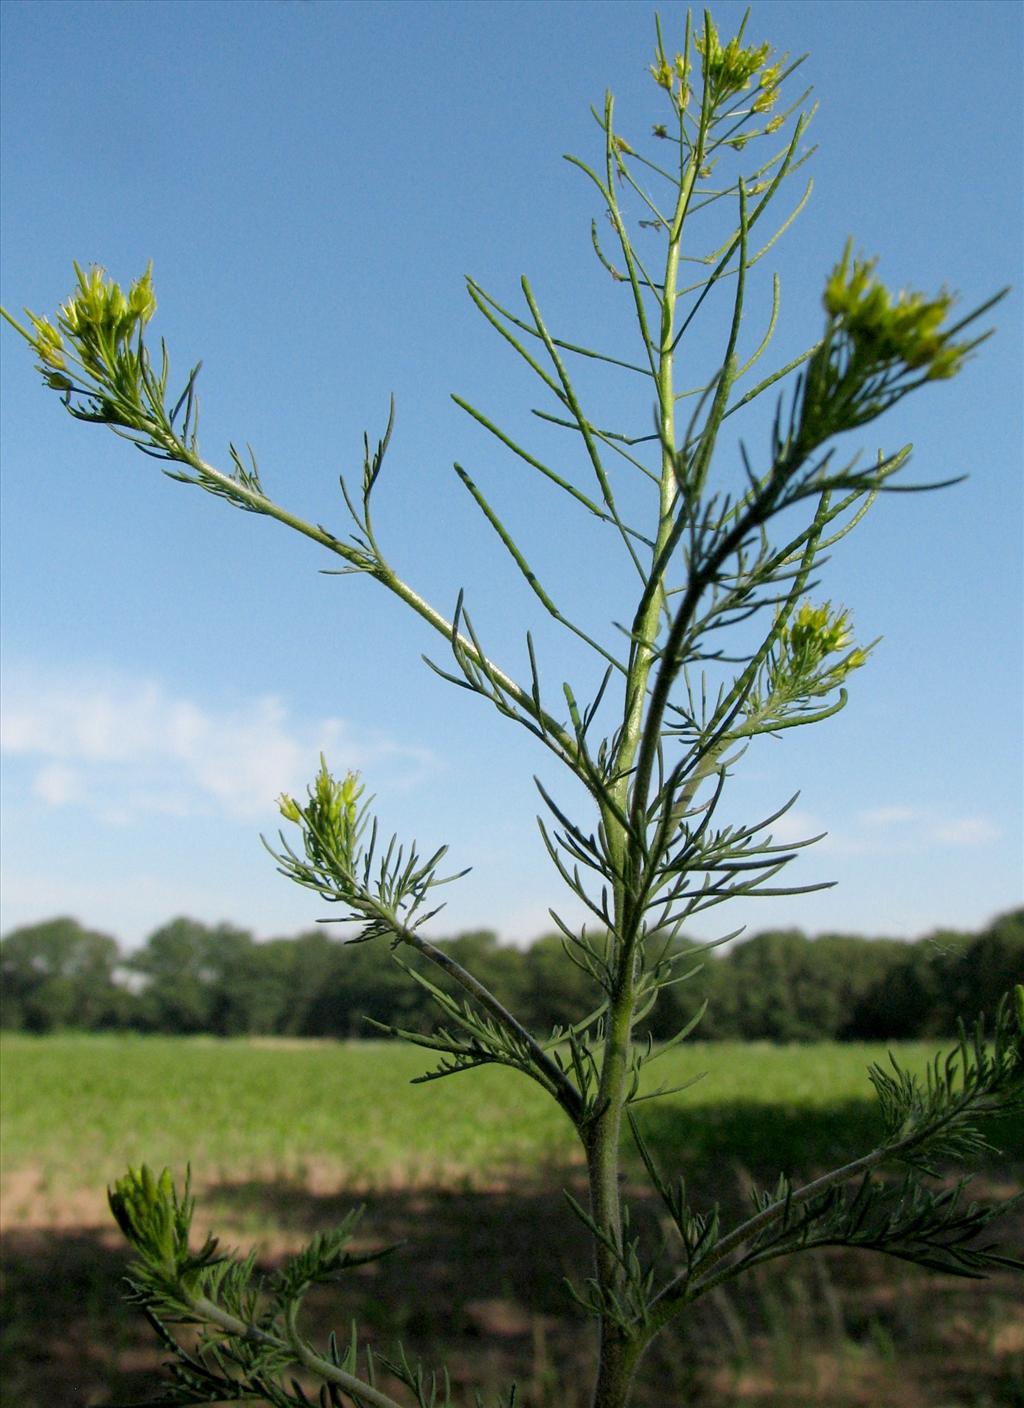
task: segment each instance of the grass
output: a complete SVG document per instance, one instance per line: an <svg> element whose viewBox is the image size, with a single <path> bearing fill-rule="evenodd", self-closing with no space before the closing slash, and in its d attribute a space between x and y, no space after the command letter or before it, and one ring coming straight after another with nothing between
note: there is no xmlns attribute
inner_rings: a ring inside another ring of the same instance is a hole
<svg viewBox="0 0 1024 1408"><path fill-rule="evenodd" d="M302 1178L312 1169L356 1190L433 1184L446 1179L480 1187L511 1168L539 1168L570 1157L573 1133L556 1106L528 1082L501 1071L414 1086L409 1082L426 1068L423 1054L392 1043L254 1043L238 1040L71 1036L43 1038L8 1037L3 1044L6 1095L3 1177L32 1167L56 1196L96 1191L102 1204L103 1189L125 1166L141 1162L181 1169L190 1159L201 1183L224 1176Z"/></svg>
<svg viewBox="0 0 1024 1408"><path fill-rule="evenodd" d="M542 1092L515 1074L491 1069L416 1086L427 1054L392 1044L285 1043L130 1037L10 1037L3 1039L4 1102L2 1164L7 1306L7 1403L84 1405L156 1397L152 1371L161 1358L145 1325L117 1301L125 1259L105 1206L104 1187L130 1163L193 1167L199 1199L197 1234L211 1228L232 1243L260 1243L268 1263L364 1200L367 1243L408 1239L408 1249L314 1300L311 1325L320 1333L356 1314L379 1345L400 1334L429 1361L447 1355L464 1390L521 1379L528 1408L582 1408L590 1339L567 1305L561 1277L586 1272L586 1241L558 1191L582 1180L571 1128ZM935 1278L873 1258L835 1254L795 1260L702 1307L681 1335L667 1338L648 1362L640 1404L658 1408L883 1404L901 1408L1024 1408L1024 1325L1012 1276L978 1284ZM705 1070L708 1075L681 1094L640 1106L646 1132L666 1171L685 1165L694 1198L739 1207L751 1182L773 1181L781 1169L803 1178L868 1148L878 1124L865 1067L886 1055L882 1047L693 1045L667 1053L650 1070L659 1085L673 1086ZM1024 1165L1024 1128L1007 1126L995 1134L1006 1152L985 1170L986 1191L999 1197L1019 1186ZM900 1048L901 1061L922 1068L932 1051L918 1044ZM641 1198L636 1212L655 1230L656 1212Z"/></svg>
<svg viewBox="0 0 1024 1408"><path fill-rule="evenodd" d="M2 1171L5 1179L32 1168L56 1197L101 1191L129 1163L181 1168L190 1159L202 1180L230 1173L294 1178L323 1168L354 1190L432 1184L448 1178L467 1186L489 1186L512 1171L537 1171L578 1161L572 1129L543 1092L514 1073L493 1068L442 1081L411 1084L429 1065L429 1055L395 1043L261 1042L121 1036L7 1037L3 1041L5 1101ZM650 1084L673 1086L708 1072L689 1090L647 1107L645 1123L656 1131L682 1124L690 1157L702 1160L716 1150L760 1162L823 1159L854 1135L849 1121L859 1109L862 1138L870 1138L874 1123L866 1066L885 1057L885 1047L821 1045L790 1048L729 1043L672 1050L650 1068ZM931 1050L923 1045L902 1047L901 1060L922 1068Z"/></svg>

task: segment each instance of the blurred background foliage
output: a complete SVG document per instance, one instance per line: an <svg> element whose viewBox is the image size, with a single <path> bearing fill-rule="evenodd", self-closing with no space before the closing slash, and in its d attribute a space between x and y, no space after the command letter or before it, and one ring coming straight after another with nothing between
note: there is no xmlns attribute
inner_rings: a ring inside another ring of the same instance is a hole
<svg viewBox="0 0 1024 1408"><path fill-rule="evenodd" d="M384 942L345 944L323 928L258 943L251 933L226 923L211 926L181 916L152 932L140 948L125 953L116 939L65 917L15 929L0 940L3 989L2 1028L32 1032L130 1030L150 1033L352 1038L381 1036L365 1019L421 1031L430 1030L434 1019L425 993L399 970ZM810 938L797 929L767 930L724 949L696 953L694 977L665 991L645 1027L656 1041L670 1039L706 999L708 1007L697 1033L703 1039L790 1042L900 1040L949 1036L958 1018L993 1012L1000 996L1024 976L1024 912L1023 908L999 916L978 934L942 929L914 942L829 933ZM494 931L479 929L440 942L532 1030L542 1034L593 1009L597 996L590 979L567 959L557 934L544 934L523 950L500 944Z"/></svg>

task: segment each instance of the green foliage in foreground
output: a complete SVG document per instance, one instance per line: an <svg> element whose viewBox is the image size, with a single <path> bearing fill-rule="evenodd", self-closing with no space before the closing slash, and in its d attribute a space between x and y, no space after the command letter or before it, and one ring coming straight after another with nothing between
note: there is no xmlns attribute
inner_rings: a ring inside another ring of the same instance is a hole
<svg viewBox="0 0 1024 1408"><path fill-rule="evenodd" d="M215 1184L257 1179L300 1184L309 1169L339 1192L432 1184L485 1187L494 1182L578 1178L571 1127L537 1089L496 1068L471 1081L410 1085L423 1068L416 1053L396 1043L253 1045L249 1042L121 1036L36 1038L7 1035L2 1046L5 1082L3 1149L7 1174L30 1167L49 1182L54 1202L100 1184L147 1157L181 1168L191 1156L204 1173L192 1250L200 1250L211 1216L225 1216ZM851 1045L779 1046L694 1043L663 1053L659 1079L685 1089L637 1112L645 1144L660 1165L686 1147L689 1166L705 1197L716 1170L744 1161L756 1183L779 1167L811 1174L853 1154L883 1132L881 1113L872 1099L867 1066L892 1071L885 1046ZM935 1048L919 1043L895 1050L900 1067L917 1076L922 1090ZM1010 1159L1024 1160L1024 1127L1018 1122L989 1126L990 1135ZM879 1237L884 1210L876 1207L863 1235ZM277 1228L255 1225L252 1236L274 1235ZM628 1165L633 1176L642 1171L636 1153ZM899 1181L887 1185L890 1198L898 1196Z"/></svg>
<svg viewBox="0 0 1024 1408"><path fill-rule="evenodd" d="M882 1110L883 1128L871 1152L799 1186L784 1171L774 1186L753 1188L753 1213L728 1226L717 1204L695 1212L684 1179L665 1180L635 1113L627 1113L634 1143L678 1238L671 1273L657 1286L656 1259L625 1215L625 1242L609 1244L625 1275L615 1298L594 1274L568 1285L574 1300L595 1319L642 1325L649 1338L688 1306L753 1267L808 1249L838 1245L875 1251L955 1276L976 1277L1005 1266L1024 1270L1024 1262L1001 1251L988 1230L1007 1208L965 1202L966 1178L949 1187L932 1187L918 1175L934 1176L943 1157L974 1157L989 1146L983 1130L987 1119L1024 1108L1024 986L998 1012L991 1046L980 1026L945 1057L937 1055L920 1075L900 1065L894 1056L869 1071ZM361 1345L355 1324L344 1346L332 1335L325 1347L315 1348L299 1325L301 1302L312 1285L335 1280L351 1267L388 1252L353 1257L348 1250L354 1215L331 1233L321 1233L270 1278L257 1271L255 1251L243 1258L221 1253L214 1237L195 1250L190 1237L194 1206L187 1181L180 1194L167 1167L157 1179L144 1163L116 1181L109 1191L110 1208L136 1255L129 1272L130 1291L175 1356L172 1384L162 1404L181 1405L253 1397L279 1408L306 1408L311 1401L293 1376L305 1370L320 1381L322 1408L401 1408L400 1401L377 1386L381 1370L412 1395L417 1408L444 1408L452 1403L448 1376L410 1362L403 1350L390 1360ZM568 1201L599 1242L604 1237L597 1220L567 1191ZM186 1349L175 1330L179 1324L197 1327L198 1342ZM901 1182L878 1177L879 1169L904 1166ZM516 1405L516 1389L502 1403ZM659 1093L634 1091L635 1100Z"/></svg>

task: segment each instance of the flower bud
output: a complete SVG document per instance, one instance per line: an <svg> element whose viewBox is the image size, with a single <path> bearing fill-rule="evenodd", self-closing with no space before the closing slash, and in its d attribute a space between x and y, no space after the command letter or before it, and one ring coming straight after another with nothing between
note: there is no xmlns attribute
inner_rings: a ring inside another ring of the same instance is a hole
<svg viewBox="0 0 1024 1408"><path fill-rule="evenodd" d="M743 48L736 36L723 48L715 25L709 21L706 37L696 37L695 46L702 59L703 72L720 100L749 87L751 78L765 63L771 51L767 42L757 47Z"/></svg>
<svg viewBox="0 0 1024 1408"><path fill-rule="evenodd" d="M147 1164L138 1169L129 1168L127 1175L117 1181L112 1189L108 1189L108 1201L112 1212L122 1231L131 1244L149 1260L159 1263L165 1271L173 1274L176 1264L175 1213L175 1197L173 1183L169 1169L165 1168L157 1180Z"/></svg>
<svg viewBox="0 0 1024 1408"><path fill-rule="evenodd" d="M151 280L152 261L150 261L144 274L131 285L128 300L128 310L132 318L143 325L149 322L156 310L157 303Z"/></svg>
<svg viewBox="0 0 1024 1408"><path fill-rule="evenodd" d="M46 318L38 318L26 309L27 314L33 325L36 335L33 345L42 362L49 368L63 370L66 364L63 352L63 340L57 329L52 326Z"/></svg>
<svg viewBox="0 0 1024 1408"><path fill-rule="evenodd" d="M833 611L829 601L815 606L809 601L803 601L791 621L781 629L770 675L770 691L779 698L789 698L826 695L841 685L850 672L863 666L867 659L867 650L854 648L849 613L844 610Z"/></svg>
<svg viewBox="0 0 1024 1408"><path fill-rule="evenodd" d="M650 65L649 71L658 85L671 92L673 84L673 72L666 59L662 57L654 64Z"/></svg>
<svg viewBox="0 0 1024 1408"><path fill-rule="evenodd" d="M918 292L902 291L894 298L873 274L878 260L851 260L852 241L848 241L842 257L827 281L822 300L829 317L842 329L865 359L879 363L903 362L907 368L924 371L927 379L944 379L957 374L969 345L951 343L940 328L953 303L953 296L943 291L931 299Z"/></svg>

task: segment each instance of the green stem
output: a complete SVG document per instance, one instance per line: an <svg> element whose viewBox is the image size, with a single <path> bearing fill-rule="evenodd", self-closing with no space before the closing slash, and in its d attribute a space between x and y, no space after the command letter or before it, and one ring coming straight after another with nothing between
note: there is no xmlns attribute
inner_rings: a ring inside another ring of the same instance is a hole
<svg viewBox="0 0 1024 1408"><path fill-rule="evenodd" d="M602 1319L599 1370L591 1408L626 1408L630 1397L633 1378L640 1352L637 1341L625 1338L621 1331L605 1317Z"/></svg>
<svg viewBox="0 0 1024 1408"><path fill-rule="evenodd" d="M385 586L424 620L477 664L516 705L542 725L542 738L574 771L578 771L579 753L575 739L560 723L540 707L529 692L486 657L473 641L453 629L453 624L401 579L381 557L367 565L364 555L335 537L320 525L313 525L275 503L264 495L208 464L166 430L151 423L146 428L153 441L179 462L190 466L205 480L209 480L227 497L265 516L272 518L331 551Z"/></svg>
<svg viewBox="0 0 1024 1408"><path fill-rule="evenodd" d="M636 946L641 916L633 901L642 862L643 826L629 830L619 818L628 811L632 766L643 734L648 680L655 657L655 646L662 603L660 583L645 587L645 602L636 620L625 694L625 717L613 775L615 809L603 806L603 819L616 878L613 898L619 954L615 985L610 998L596 1117L586 1132L591 1214L612 1245L597 1244L595 1250L598 1284L614 1294L620 1289L624 1271L613 1250L622 1246L622 1216L619 1180L621 1129L636 1001ZM668 566L665 549L671 535L676 497L674 359L673 336L682 228L701 157L694 151L681 181L670 233L662 293L656 380L660 439L662 448L658 530L652 553L651 573L663 581ZM626 1404L640 1343L603 1317L601 1355L593 1408L622 1408ZM628 251L629 238L612 195L611 214L624 248Z"/></svg>
<svg viewBox="0 0 1024 1408"><path fill-rule="evenodd" d="M188 1298L195 1312L205 1322L216 1326L232 1336L291 1352L295 1363L300 1364L325 1381L336 1385L346 1393L356 1395L371 1408L404 1408L399 1402L375 1387L315 1354L301 1339L294 1324L294 1306L289 1306L286 1318L290 1336L287 1341L253 1327L222 1309L206 1297Z"/></svg>
<svg viewBox="0 0 1024 1408"><path fill-rule="evenodd" d="M579 1091L535 1039L486 987L449 955L413 931L389 921L396 937L415 949L459 983L525 1050L545 1085L575 1124L579 1123L584 1105Z"/></svg>
<svg viewBox="0 0 1024 1408"><path fill-rule="evenodd" d="M691 1301L732 1277L739 1268L734 1262L718 1271L711 1270L784 1216L788 1208L797 1207L834 1187L870 1172L882 1164L899 1158L911 1149L923 1143L961 1115L967 1097L961 1097L946 1111L922 1127L911 1129L906 1135L878 1147L869 1153L823 1175L768 1206L720 1239L702 1264L703 1273L696 1282L688 1283L686 1276L679 1276L662 1289L651 1304L650 1337L654 1336L679 1310L684 1303Z"/></svg>

